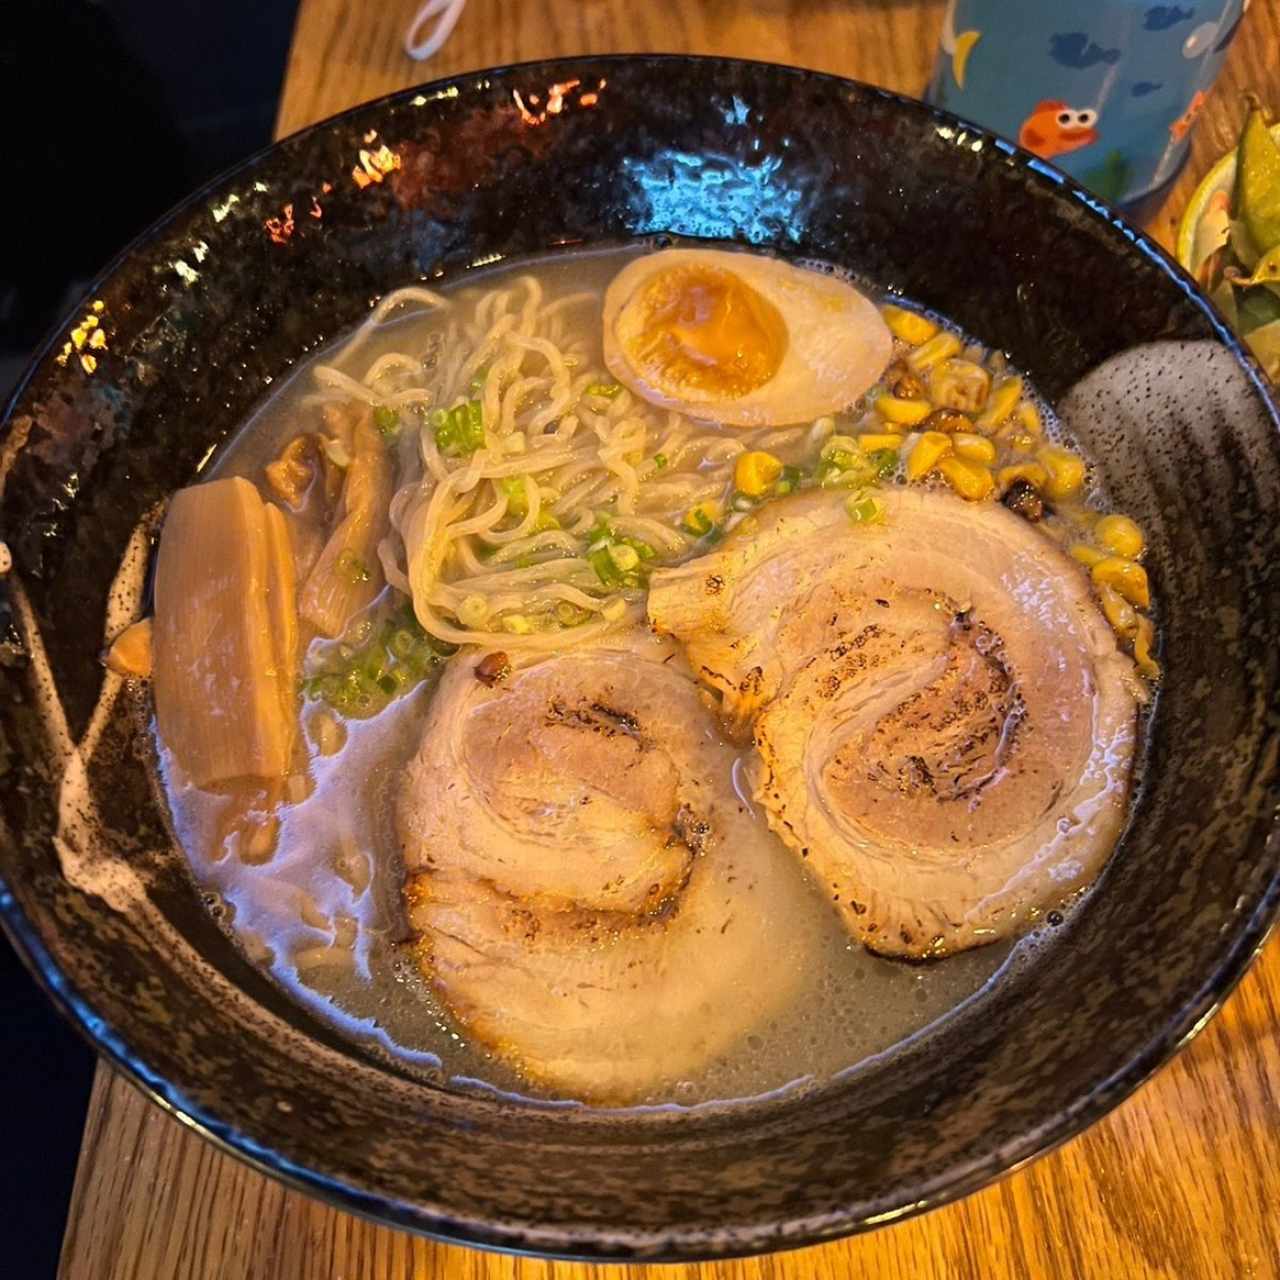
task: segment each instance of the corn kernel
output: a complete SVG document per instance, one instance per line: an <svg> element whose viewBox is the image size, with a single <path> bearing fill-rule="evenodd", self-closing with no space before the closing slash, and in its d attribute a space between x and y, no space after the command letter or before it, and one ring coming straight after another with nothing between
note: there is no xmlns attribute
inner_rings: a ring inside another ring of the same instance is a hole
<svg viewBox="0 0 1280 1280"><path fill-rule="evenodd" d="M1048 475L1044 467L1034 462L1010 465L1001 469L998 474L998 482L1002 491L1007 488L1015 481L1021 479L1026 481L1039 490L1044 490L1048 480Z"/></svg>
<svg viewBox="0 0 1280 1280"><path fill-rule="evenodd" d="M1003 379L994 386L985 408L978 420L978 426L983 429L991 430L1002 424L1013 411L1023 393L1023 381L1020 377L1012 376Z"/></svg>
<svg viewBox="0 0 1280 1280"><path fill-rule="evenodd" d="M1047 495L1053 499L1064 499L1078 492L1083 486L1086 474L1085 464L1079 456L1065 449L1054 446L1046 446L1039 451L1037 456L1048 472Z"/></svg>
<svg viewBox="0 0 1280 1280"><path fill-rule="evenodd" d="M868 453L884 449L895 451L899 450L903 442L904 437L897 433L869 433L858 436L858 444L863 451Z"/></svg>
<svg viewBox="0 0 1280 1280"><path fill-rule="evenodd" d="M1100 586L1105 585L1113 587L1117 592L1132 604L1144 609L1150 605L1149 581L1145 570L1136 562L1120 557L1111 556L1103 559L1091 567L1091 574L1095 583Z"/></svg>
<svg viewBox="0 0 1280 1280"><path fill-rule="evenodd" d="M933 470L941 458L952 452L952 436L938 432L924 432L916 443L907 459L906 472L908 480L919 480Z"/></svg>
<svg viewBox="0 0 1280 1280"><path fill-rule="evenodd" d="M488 601L482 594L468 594L459 604L457 610L458 621L465 627L476 629L483 627L490 617L490 607Z"/></svg>
<svg viewBox="0 0 1280 1280"><path fill-rule="evenodd" d="M1135 635L1138 624L1138 616L1132 605L1110 586L1102 585L1097 588L1103 614L1119 637L1127 639Z"/></svg>
<svg viewBox="0 0 1280 1280"><path fill-rule="evenodd" d="M930 379L930 397L938 407L969 413L976 413L987 403L991 385L991 376L985 368L971 360L950 358L941 362L933 369Z"/></svg>
<svg viewBox="0 0 1280 1280"><path fill-rule="evenodd" d="M920 399L903 399L890 395L882 395L875 400L875 408L878 414L889 422L902 425L915 425L923 421L932 411L932 406L928 400Z"/></svg>
<svg viewBox="0 0 1280 1280"><path fill-rule="evenodd" d="M105 665L115 673L128 677L145 679L151 676L153 663L152 640L152 620L148 618L134 623L118 635L112 643L105 657Z"/></svg>
<svg viewBox="0 0 1280 1280"><path fill-rule="evenodd" d="M932 368L944 360L954 356L961 351L961 342L953 333L940 332L906 355L906 362L910 369L917 374Z"/></svg>
<svg viewBox="0 0 1280 1280"><path fill-rule="evenodd" d="M735 464L735 486L738 491L751 497L759 497L764 495L781 474L783 464L776 456L764 451L750 451L740 454Z"/></svg>
<svg viewBox="0 0 1280 1280"><path fill-rule="evenodd" d="M934 336L938 331L938 325L927 317L894 305L885 305L881 312L883 319L893 335L913 346L917 346Z"/></svg>
<svg viewBox="0 0 1280 1280"><path fill-rule="evenodd" d="M1098 540L1110 551L1118 556L1135 559L1141 555L1145 547L1145 541L1140 528L1134 521L1124 515L1112 514L1101 518L1095 527L1094 533Z"/></svg>
<svg viewBox="0 0 1280 1280"><path fill-rule="evenodd" d="M943 458L937 463L937 467L958 494L969 501L979 501L989 496L994 486L994 481L989 469L976 462L966 460L959 457L949 456Z"/></svg>
<svg viewBox="0 0 1280 1280"><path fill-rule="evenodd" d="M1035 404L1027 400L1023 400L1017 405L1016 418L1022 429L1027 433L1034 436L1040 436L1043 432L1043 425L1040 413Z"/></svg>
<svg viewBox="0 0 1280 1280"><path fill-rule="evenodd" d="M1137 631L1134 640L1133 652L1136 664L1141 674L1149 679L1158 679L1162 673L1160 665L1154 658L1151 651L1154 641L1154 628L1149 618L1139 615L1137 619Z"/></svg>
<svg viewBox="0 0 1280 1280"><path fill-rule="evenodd" d="M682 522L686 531L698 537L710 533L723 514L720 503L711 498L696 504L687 511Z"/></svg>
<svg viewBox="0 0 1280 1280"><path fill-rule="evenodd" d="M638 567L640 560L639 554L634 547L624 543L613 543L608 546L608 554L615 567L621 572L625 573L633 571Z"/></svg>
<svg viewBox="0 0 1280 1280"><path fill-rule="evenodd" d="M957 432L952 436L955 453L962 458L989 466L996 462L996 448L992 441L981 435Z"/></svg>
<svg viewBox="0 0 1280 1280"><path fill-rule="evenodd" d="M1104 553L1086 544L1075 544L1070 549L1071 556L1081 563L1090 568L1108 558Z"/></svg>

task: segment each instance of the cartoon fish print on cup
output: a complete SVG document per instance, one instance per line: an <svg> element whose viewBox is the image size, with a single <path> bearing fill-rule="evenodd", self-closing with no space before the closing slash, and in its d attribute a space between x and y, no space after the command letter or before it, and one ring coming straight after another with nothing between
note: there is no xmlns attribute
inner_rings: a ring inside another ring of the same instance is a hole
<svg viewBox="0 0 1280 1280"><path fill-rule="evenodd" d="M951 57L952 72L958 87L963 90L965 86L966 69L969 57L974 47L981 38L981 33L977 30L967 30L957 34L955 27L955 16L957 0L948 0L940 37L940 50Z"/></svg>
<svg viewBox="0 0 1280 1280"><path fill-rule="evenodd" d="M1097 141L1099 135L1095 126L1099 115L1094 108L1077 109L1057 100L1046 100L1039 103L1023 123L1018 134L1018 144L1042 159L1049 160L1061 155L1076 151Z"/></svg>
<svg viewBox="0 0 1280 1280"><path fill-rule="evenodd" d="M928 94L929 101L1019 143L1042 161L1055 165L1098 196L1134 213L1171 181L1187 159L1196 123L1233 40L1250 39L1249 0L1098 0L1072 5L1053 0L947 0L940 7L940 37ZM967 145L971 140L967 132L956 135Z"/></svg>

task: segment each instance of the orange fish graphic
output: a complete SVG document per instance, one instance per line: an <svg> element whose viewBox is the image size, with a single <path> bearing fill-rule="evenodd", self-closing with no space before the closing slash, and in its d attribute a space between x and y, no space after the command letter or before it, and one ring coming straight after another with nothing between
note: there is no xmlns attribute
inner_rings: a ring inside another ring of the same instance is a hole
<svg viewBox="0 0 1280 1280"><path fill-rule="evenodd" d="M1059 101L1048 100L1038 103L1031 115L1023 122L1018 135L1019 145L1043 159L1048 159L1080 149L1096 141L1099 135L1094 127L1097 121L1097 112L1092 109L1077 110Z"/></svg>
<svg viewBox="0 0 1280 1280"><path fill-rule="evenodd" d="M1174 142L1181 142L1187 135L1194 125L1206 101L1207 95L1202 91L1197 91L1183 114L1169 126L1169 131Z"/></svg>

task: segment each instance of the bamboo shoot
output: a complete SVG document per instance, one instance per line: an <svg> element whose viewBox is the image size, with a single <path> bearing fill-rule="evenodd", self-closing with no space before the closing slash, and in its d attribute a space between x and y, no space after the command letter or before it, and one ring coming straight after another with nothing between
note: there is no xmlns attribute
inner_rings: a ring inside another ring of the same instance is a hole
<svg viewBox="0 0 1280 1280"><path fill-rule="evenodd" d="M194 785L205 788L244 778L277 779L289 773L297 721L298 630L294 566L285 519L279 509L263 502L255 486L240 477L189 487L174 495L164 526L156 572L154 636L154 687L160 735Z"/></svg>

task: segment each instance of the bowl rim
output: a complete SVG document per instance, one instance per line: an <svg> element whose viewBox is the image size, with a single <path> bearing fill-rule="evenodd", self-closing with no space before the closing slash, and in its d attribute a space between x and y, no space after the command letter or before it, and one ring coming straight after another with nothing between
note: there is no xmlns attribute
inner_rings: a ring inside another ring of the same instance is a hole
<svg viewBox="0 0 1280 1280"><path fill-rule="evenodd" d="M703 1227L629 1233L625 1247L609 1239L610 1229L585 1223L545 1228L484 1215L463 1218L428 1205L373 1192L289 1159L185 1096L130 1045L125 1030L105 1022L59 966L0 874L0 925L38 985L90 1046L150 1101L221 1150L291 1188L380 1225L408 1230L434 1241L523 1256L590 1262L686 1262L745 1257L821 1244L871 1231L955 1202L1020 1169L1071 1140L1132 1095L1205 1027L1251 966L1280 916L1280 813L1258 849L1278 867L1257 895L1250 915L1237 920L1226 951L1192 996L1119 1068L1084 1095L992 1153L957 1163L927 1197L864 1217L841 1209L806 1218L733 1225L733 1243ZM132 254L177 222L189 209L284 146L326 130L370 109L396 106L420 94L530 74L562 76L621 64L706 65L763 69L851 89L985 142L1022 170L1027 181L1086 207L1087 214L1148 258L1203 315L1213 333L1242 368L1278 431L1280 407L1252 355L1172 254L1068 175L986 128L915 98L844 76L766 60L682 53L609 53L537 59L462 72L413 85L354 105L277 139L216 174L133 237L94 277L34 350L0 413L2 434L33 379L73 318Z"/></svg>

